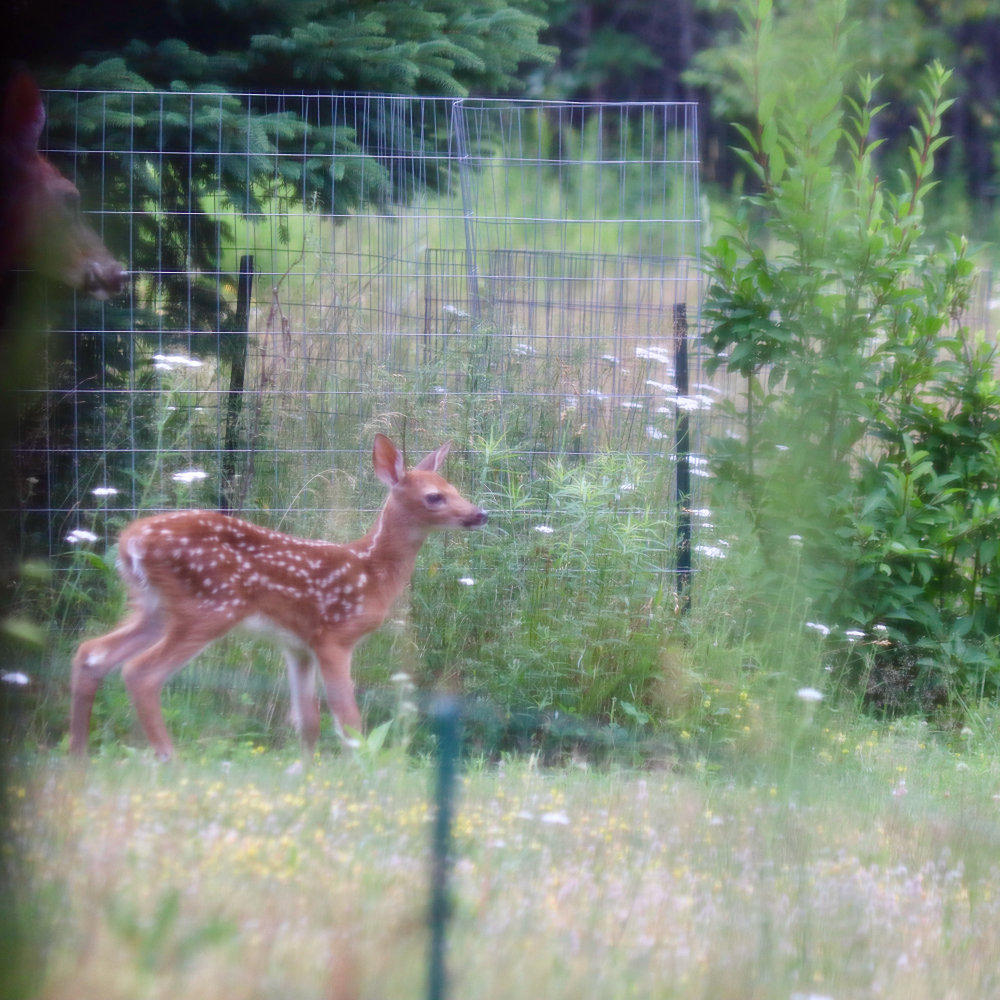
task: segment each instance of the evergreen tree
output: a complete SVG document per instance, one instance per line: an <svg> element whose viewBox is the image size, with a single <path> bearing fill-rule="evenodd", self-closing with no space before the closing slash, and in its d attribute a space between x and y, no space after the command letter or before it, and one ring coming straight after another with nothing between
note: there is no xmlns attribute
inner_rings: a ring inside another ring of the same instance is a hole
<svg viewBox="0 0 1000 1000"><path fill-rule="evenodd" d="M169 0L159 4L125 5L109 0L81 5L62 0L12 0L4 17L10 22L2 43L4 57L42 68L44 83L117 89L129 87L196 89L211 87L240 91L304 89L437 95L493 94L522 90L521 66L551 62L555 51L539 42L547 0L423 0L418 4L393 0L284 0L280 3L252 0L236 4L223 0Z"/></svg>
<svg viewBox="0 0 1000 1000"><path fill-rule="evenodd" d="M219 222L205 212L206 195L251 215L280 191L284 197L308 197L317 208L344 213L372 200L396 200L429 178L427 162L414 158L405 177L397 170L391 178L376 160L357 158L382 137L362 119L345 128L299 118L290 104L281 109L259 96L246 101L225 95L294 92L375 93L465 96L510 92L522 88L521 67L551 61L554 51L539 42L546 0L430 0L416 4L394 0L245 0L170 0L159 4L123 5L105 0L83 6L59 0L15 0L5 13L4 56L29 63L44 86L113 94L51 95L49 145L82 148L127 148L149 151L149 156L109 154L100 162L79 161L79 187L99 186L108 209L143 203L153 208L147 218L117 220L137 228L116 234L133 249L132 266L161 277L154 293L161 316L183 312L195 328L225 329L232 317L219 313L217 289L190 281L189 274L218 271ZM341 151L356 154L333 185L328 158L287 155L293 148L319 154ZM218 99L193 104L156 98L151 91L215 93ZM106 136L127 129L130 141L114 144ZM116 218L108 217L106 235L114 245Z"/></svg>
<svg viewBox="0 0 1000 1000"><path fill-rule="evenodd" d="M140 277L128 309L106 305L101 317L90 315L93 303L77 301L74 339L48 338L57 410L36 415L45 450L71 464L75 441L86 439L88 425L114 420L113 408L136 405L113 388L136 387L146 375L134 365L135 333L191 330L225 361L232 347L241 350L242 340L225 334L239 328L234 291L220 276L223 248L234 245L224 216L272 211L274 200L342 214L371 203L399 203L429 185L441 188L433 154L449 137L425 134L418 148L401 119L391 137L395 147L414 152L387 167L377 153L388 148L383 122L367 120L367 102L343 100L344 121L334 122L328 112L303 117L304 102L274 95L383 93L457 97L521 90L523 68L551 61L554 52L539 41L546 0L242 0L170 0L142 5L96 0L85 5L65 0L9 0L0 14L0 62L28 65L48 94L48 148L95 150L74 162L73 175L86 205L103 204L102 236L112 249L129 248L129 267ZM42 468L24 468L51 509L72 508L74 481L57 457ZM130 419L137 435L156 435L152 419ZM155 440L135 440L136 447L156 448ZM122 337L90 333L120 328ZM103 393L76 393L83 386Z"/></svg>

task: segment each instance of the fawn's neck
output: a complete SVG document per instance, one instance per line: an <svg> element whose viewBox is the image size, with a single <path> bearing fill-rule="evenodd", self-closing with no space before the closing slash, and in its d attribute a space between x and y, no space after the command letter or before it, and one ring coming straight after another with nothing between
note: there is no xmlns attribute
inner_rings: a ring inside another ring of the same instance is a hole
<svg viewBox="0 0 1000 1000"><path fill-rule="evenodd" d="M391 493L370 531L362 538L352 543L347 547L366 564L367 571L389 588L402 591L412 575L417 555L430 530L428 526L414 521L393 499Z"/></svg>

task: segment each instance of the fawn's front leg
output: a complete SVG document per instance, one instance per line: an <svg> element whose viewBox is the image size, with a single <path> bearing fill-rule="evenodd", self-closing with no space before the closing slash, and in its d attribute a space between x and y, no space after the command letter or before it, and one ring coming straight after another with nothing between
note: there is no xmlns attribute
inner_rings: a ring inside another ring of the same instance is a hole
<svg viewBox="0 0 1000 1000"><path fill-rule="evenodd" d="M166 681L185 665L216 637L216 633L202 634L192 629L189 621L177 619L167 630L161 639L148 649L125 664L123 668L123 679L141 724L157 757L165 761L172 757L174 748L163 718L161 700L162 688Z"/></svg>
<svg viewBox="0 0 1000 1000"><path fill-rule="evenodd" d="M355 698L353 681L350 674L353 645L346 646L334 640L327 640L316 652L326 694L327 703L336 722L342 740L349 743L353 740L351 732L362 733L362 720Z"/></svg>

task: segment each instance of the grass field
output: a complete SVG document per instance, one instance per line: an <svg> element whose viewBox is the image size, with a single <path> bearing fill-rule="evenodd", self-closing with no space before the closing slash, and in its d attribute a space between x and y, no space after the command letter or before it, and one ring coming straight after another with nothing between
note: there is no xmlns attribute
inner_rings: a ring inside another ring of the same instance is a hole
<svg viewBox="0 0 1000 1000"><path fill-rule="evenodd" d="M990 723L947 739L920 724L838 729L836 715L818 712L787 766L694 759L654 770L539 769L531 760L465 766L458 798L452 887L455 907L448 956L452 996L465 999L519 996L591 998L657 997L939 1000L1000 995L1000 767ZM340 998L421 997L426 991L426 910L433 768L388 750L356 759L328 754L303 774L288 773L292 752L244 750L229 761L190 752L176 766L155 766L146 755L104 755L79 771L58 753L36 758L15 776L15 829L31 874L31 923L40 951L37 996L49 1000L165 997Z"/></svg>

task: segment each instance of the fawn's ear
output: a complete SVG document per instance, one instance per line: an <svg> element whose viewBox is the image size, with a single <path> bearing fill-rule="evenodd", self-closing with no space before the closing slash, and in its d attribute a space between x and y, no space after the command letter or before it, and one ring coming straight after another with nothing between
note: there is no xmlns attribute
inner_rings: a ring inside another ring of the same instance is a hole
<svg viewBox="0 0 1000 1000"><path fill-rule="evenodd" d="M375 437L373 447L373 462L376 475L382 482L391 487L397 484L403 477L406 471L402 454L398 451L393 443L385 436L379 433Z"/></svg>
<svg viewBox="0 0 1000 1000"><path fill-rule="evenodd" d="M415 469L437 472L442 466L451 446L451 442L447 442L440 447L423 458L415 467Z"/></svg>
<svg viewBox="0 0 1000 1000"><path fill-rule="evenodd" d="M26 151L34 153L45 123L45 113L38 88L33 78L26 73L20 72L10 83L4 96L2 126L4 141L21 152Z"/></svg>

